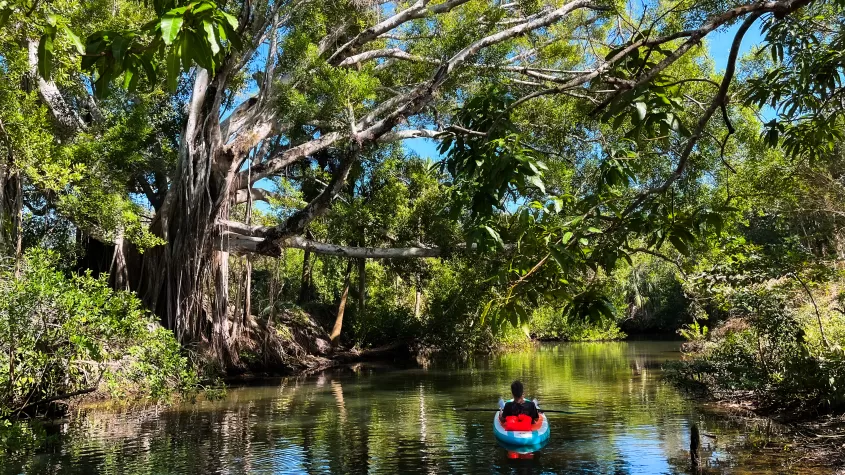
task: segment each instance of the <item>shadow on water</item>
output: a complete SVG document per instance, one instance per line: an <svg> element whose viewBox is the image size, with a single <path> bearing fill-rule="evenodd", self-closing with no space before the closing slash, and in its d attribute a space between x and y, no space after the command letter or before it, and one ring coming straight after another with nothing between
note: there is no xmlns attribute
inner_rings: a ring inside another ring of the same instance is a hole
<svg viewBox="0 0 845 475"><path fill-rule="evenodd" d="M304 377L283 379L266 385L231 389L226 400L182 405L160 410L134 410L118 414L93 410L53 427L59 436L35 453L20 454L3 463L0 473L206 474L211 473L335 474L456 473L572 473L631 474L690 473L689 458L690 426L699 424L703 437L700 473L783 473L783 461L749 449L748 429L727 417L707 413L660 380L660 364L678 357L679 342L630 342L544 345L534 350L463 361L432 361L424 367L393 367L358 365ZM519 378L525 383L528 398L538 398L543 408L573 410L576 414L550 414L551 437L545 445L529 452L500 446L494 438L490 413L453 411L455 407L495 407L498 397L507 395L511 380Z"/></svg>

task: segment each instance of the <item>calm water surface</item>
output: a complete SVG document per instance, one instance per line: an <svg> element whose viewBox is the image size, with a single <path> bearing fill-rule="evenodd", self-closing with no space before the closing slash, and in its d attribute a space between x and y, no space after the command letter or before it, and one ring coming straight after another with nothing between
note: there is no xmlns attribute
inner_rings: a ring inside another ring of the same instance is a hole
<svg viewBox="0 0 845 475"><path fill-rule="evenodd" d="M677 342L622 342L614 343L546 344L533 350L459 362L437 362L408 369L365 364L305 377L283 379L259 387L231 388L225 400L182 405L159 411L139 410L123 414L94 411L73 418L55 429L60 433L46 451L3 468L6 473L157 474L265 473L269 474L534 473L658 474L663 473L690 473L688 449L691 423L698 423L702 432L704 473L797 473L801 467L784 468L783 460L749 448L748 428L706 412L660 380L660 364L679 357ZM453 411L457 407L496 407L497 398L508 395L510 382L519 377L525 384L527 397L540 399L541 408L575 410L575 415L550 415L551 437L547 445L530 458L516 458L497 444L492 432L492 413Z"/></svg>

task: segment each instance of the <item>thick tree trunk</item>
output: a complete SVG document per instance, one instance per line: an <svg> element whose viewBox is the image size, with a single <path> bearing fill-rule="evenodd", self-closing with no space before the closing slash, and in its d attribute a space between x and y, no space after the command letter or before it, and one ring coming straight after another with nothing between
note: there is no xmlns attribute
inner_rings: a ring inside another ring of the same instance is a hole
<svg viewBox="0 0 845 475"><path fill-rule="evenodd" d="M126 255L128 250L128 246L125 240L122 232L120 232L115 240L113 253L109 271L109 277L111 285L117 289L126 290L130 289L129 274Z"/></svg>
<svg viewBox="0 0 845 475"><path fill-rule="evenodd" d="M5 149L5 157L0 160L0 254L6 254L14 257L16 276L20 271L20 266L22 257L23 205L23 179L20 171L16 168L11 141L6 133L4 125L0 120L0 138Z"/></svg>
<svg viewBox="0 0 845 475"><path fill-rule="evenodd" d="M228 219L233 183L238 164L224 146L218 123L221 96L218 92L226 76L220 73L213 80L205 70L198 70L188 111L188 118L183 134L176 177L168 192L151 228L165 240L167 244L147 251L144 257L144 280L139 290L147 305L161 314L166 325L173 329L181 343L208 340L215 355L225 367L237 364L237 353L231 345L237 336L230 331L230 313L228 252L221 250L222 233L216 222ZM208 302L205 298L209 288L213 289Z"/></svg>
<svg viewBox="0 0 845 475"><path fill-rule="evenodd" d="M351 277L353 265L351 260L347 260L347 267L345 275L344 285L340 299L336 318L330 337L332 347L338 347L340 336L342 329L343 319L351 283Z"/></svg>

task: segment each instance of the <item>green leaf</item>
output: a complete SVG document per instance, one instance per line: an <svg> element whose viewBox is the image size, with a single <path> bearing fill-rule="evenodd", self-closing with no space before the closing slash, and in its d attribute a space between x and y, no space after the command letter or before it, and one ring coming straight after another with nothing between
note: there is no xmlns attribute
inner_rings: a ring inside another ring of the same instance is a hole
<svg viewBox="0 0 845 475"><path fill-rule="evenodd" d="M560 266L561 270L566 270L565 266L567 262L565 255L555 246L550 246L549 251L553 258L557 263Z"/></svg>
<svg viewBox="0 0 845 475"><path fill-rule="evenodd" d="M119 65L122 61L130 40L123 36L117 36L112 43L112 56Z"/></svg>
<svg viewBox="0 0 845 475"><path fill-rule="evenodd" d="M147 79L150 84L155 84L157 79L156 71L151 59L148 55L143 55L140 59L141 64L145 72Z"/></svg>
<svg viewBox="0 0 845 475"><path fill-rule="evenodd" d="M62 28L65 35L69 38L71 42L74 46L79 54L85 54L85 46L78 35L70 28L64 25Z"/></svg>
<svg viewBox="0 0 845 475"><path fill-rule="evenodd" d="M54 42L53 34L45 33L41 38L38 47L37 55L38 57L38 71L40 76L49 81L51 73L53 56Z"/></svg>
<svg viewBox="0 0 845 475"><path fill-rule="evenodd" d="M179 47L173 47L170 51L167 57L167 84L168 88L171 92L175 92L178 84L179 75L181 71L180 66L180 58L178 52Z"/></svg>
<svg viewBox="0 0 845 475"><path fill-rule="evenodd" d="M99 76L94 84L95 97L99 98L103 98L107 96L109 89L109 85L112 79L112 68L108 67L103 67L99 72Z"/></svg>
<svg viewBox="0 0 845 475"><path fill-rule="evenodd" d="M573 233L571 232L567 232L563 235L562 239L562 243L567 245L573 236Z"/></svg>
<svg viewBox="0 0 845 475"><path fill-rule="evenodd" d="M502 247L504 246L504 244L499 233L495 230L489 226L485 225L481 226L487 233L496 243Z"/></svg>
<svg viewBox="0 0 845 475"><path fill-rule="evenodd" d="M541 193L545 194L545 187L541 177L538 175L533 175L526 177L526 181L531 184L540 189Z"/></svg>
<svg viewBox="0 0 845 475"><path fill-rule="evenodd" d="M513 326L517 327L519 322L528 322L529 317L526 311L522 305L516 304L515 303L514 308L515 312L518 317L517 323Z"/></svg>
<svg viewBox="0 0 845 475"><path fill-rule="evenodd" d="M563 204L563 200L557 197L553 197L552 200L553 208L555 212L556 213L560 213L562 209Z"/></svg>
<svg viewBox="0 0 845 475"><path fill-rule="evenodd" d="M185 37L185 43L182 49L183 55L182 60L183 68L187 71L191 68L190 60L191 58L201 67L210 71L214 71L214 58L210 48L200 36L192 31L188 31Z"/></svg>
<svg viewBox="0 0 845 475"><path fill-rule="evenodd" d="M484 324L485 320L491 309L494 300L490 300L485 306L480 316L480 324Z"/></svg>
<svg viewBox="0 0 845 475"><path fill-rule="evenodd" d="M238 22L237 18L230 14L224 11L220 10L220 12L229 25L233 29L237 29L239 25Z"/></svg>
<svg viewBox="0 0 845 475"><path fill-rule="evenodd" d="M222 40L228 40L232 47L236 50L242 49L242 43L240 37L235 29L227 22L218 22L218 37Z"/></svg>
<svg viewBox="0 0 845 475"><path fill-rule="evenodd" d="M169 12L169 13L163 16L160 22L161 32L164 43L169 46L175 41L181 29L184 19L181 15L174 15Z"/></svg>
<svg viewBox="0 0 845 475"><path fill-rule="evenodd" d="M213 54L216 55L220 52L220 46L215 30L214 25L210 22L206 20L203 20L203 28L206 34L208 42Z"/></svg>
<svg viewBox="0 0 845 475"><path fill-rule="evenodd" d="M192 13L195 15L204 11L210 10L214 8L215 6L213 3L209 2L201 2L198 6L192 9Z"/></svg>
<svg viewBox="0 0 845 475"><path fill-rule="evenodd" d="M689 248L680 237L674 234L672 234L667 237L673 245L681 254L685 256L689 256Z"/></svg>
<svg viewBox="0 0 845 475"><path fill-rule="evenodd" d="M641 102L637 102L636 101L635 106L639 119L641 120L645 119L647 112L647 107L645 103Z"/></svg>
<svg viewBox="0 0 845 475"><path fill-rule="evenodd" d="M123 88L127 90L133 90L129 86L133 84L133 77L135 85L137 82L137 78L135 74L131 69L127 69L124 74L124 79Z"/></svg>

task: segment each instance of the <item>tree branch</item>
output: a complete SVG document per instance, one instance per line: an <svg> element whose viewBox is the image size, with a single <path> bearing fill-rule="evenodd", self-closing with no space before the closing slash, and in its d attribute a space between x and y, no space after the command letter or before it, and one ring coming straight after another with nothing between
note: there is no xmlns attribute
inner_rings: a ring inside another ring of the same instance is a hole
<svg viewBox="0 0 845 475"><path fill-rule="evenodd" d="M438 139L444 134L449 134L447 132L425 129L407 129L405 130L400 130L386 133L378 138L378 142L390 142L415 138L423 138Z"/></svg>
<svg viewBox="0 0 845 475"><path fill-rule="evenodd" d="M358 145L353 143L350 151L343 159L339 168L334 174L328 186L324 189L309 203L303 208L292 215L281 225L266 229L264 233L266 247L277 247L274 241L303 233L308 225L315 219L326 212L330 206L332 200L340 191L344 185L353 165L357 160L359 152Z"/></svg>
<svg viewBox="0 0 845 475"><path fill-rule="evenodd" d="M283 195L260 188L250 188L250 191L253 201L263 201L268 202L272 199L281 199ZM246 189L237 190L235 200L237 204L248 202L249 196Z"/></svg>
<svg viewBox="0 0 845 475"><path fill-rule="evenodd" d="M48 108L59 127L61 135L67 137L75 135L78 132L85 129L85 124L77 114L68 104L64 99L55 83L39 76L37 72L38 58L38 43L35 39L28 41L28 60L30 68L30 76L37 84L39 96Z"/></svg>
<svg viewBox="0 0 845 475"><path fill-rule="evenodd" d="M429 13L438 14L449 12L456 7L468 2L470 0L448 0L440 4L428 7L430 0L418 0L410 7L365 30L343 45L334 52L327 60L330 64L337 64L342 60L343 56L347 51L357 49L369 42L407 22L427 16Z"/></svg>
<svg viewBox="0 0 845 475"><path fill-rule="evenodd" d="M279 240L274 247L267 247L266 233L273 228L248 225L243 223L231 221L223 221L218 224L223 228L223 239L220 244L220 250L236 253L256 253L276 257L280 255L283 248L292 248L305 250L318 254L355 258L391 259L400 258L445 257L454 252L462 252L473 251L478 247L474 244L470 246L459 244L451 248L418 246L414 247L364 247L340 245L320 242L300 236L292 236ZM516 247L511 244L507 244L503 247L505 252L509 252Z"/></svg>
<svg viewBox="0 0 845 475"><path fill-rule="evenodd" d="M510 108L515 108L523 103L538 97L559 93L586 83L611 70L613 66L633 51L645 46L656 46L683 38L689 39L659 63L649 70L647 74L639 78L632 88L639 86L653 80L656 75L673 63L694 46L700 43L702 38L719 27L739 17L752 13L760 14L768 12L772 12L784 15L792 12L810 3L813 0L781 0L747 4L734 8L714 17L709 21L697 29L683 31L653 39L643 39L629 45L594 70L585 75L579 76L559 86L534 92L523 97L513 103ZM608 104L615 97L611 96L591 113L595 114ZM629 89L622 89L618 93Z"/></svg>
<svg viewBox="0 0 845 475"><path fill-rule="evenodd" d="M691 154L696 144L701 137L710 118L726 99L729 87L735 72L736 62L743 37L752 24L762 15L763 11L756 11L746 18L738 30L732 44L725 73L718 92L707 109L699 119L695 130L688 140L674 172L666 179L662 185L644 191L624 212L623 216L628 215L650 196L664 192L682 175Z"/></svg>
<svg viewBox="0 0 845 475"><path fill-rule="evenodd" d="M388 48L386 49L381 49L368 51L349 57L338 63L337 67L351 67L370 60L380 58L392 58L418 62L427 62L437 64L441 62L432 58L428 58L408 53L398 48Z"/></svg>
<svg viewBox="0 0 845 475"><path fill-rule="evenodd" d="M351 258L370 258L385 259L406 258L441 257L445 252L440 248L423 248L419 247L395 248L359 247L330 244L307 239L301 236L293 236L281 240L273 247L268 247L266 238L247 236L230 232L224 232L223 242L226 250L230 252L241 253L256 253L273 256L281 255L281 248L290 248L306 250L318 254L337 256Z"/></svg>

